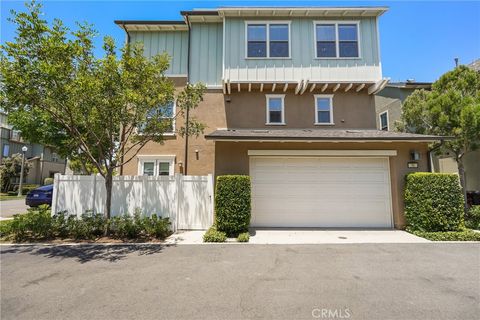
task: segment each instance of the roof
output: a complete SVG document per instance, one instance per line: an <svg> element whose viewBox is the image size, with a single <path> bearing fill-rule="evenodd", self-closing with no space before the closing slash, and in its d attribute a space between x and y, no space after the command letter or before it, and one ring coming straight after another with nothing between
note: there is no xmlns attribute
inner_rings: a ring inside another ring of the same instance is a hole
<svg viewBox="0 0 480 320"><path fill-rule="evenodd" d="M431 89L433 83L429 82L419 82L411 81L407 81L405 82L391 82L386 85L386 87L402 88L407 89Z"/></svg>
<svg viewBox="0 0 480 320"><path fill-rule="evenodd" d="M187 31L188 27L185 21L181 20L115 20L114 23L118 25L127 31Z"/></svg>
<svg viewBox="0 0 480 320"><path fill-rule="evenodd" d="M206 139L213 140L227 140L240 141L257 140L265 141L269 140L290 141L364 141L436 141L449 138L447 137L406 133L400 132L384 131L372 129L219 129L205 136Z"/></svg>
<svg viewBox="0 0 480 320"><path fill-rule="evenodd" d="M476 71L480 71L480 59L477 59L471 63L467 65L467 67Z"/></svg>
<svg viewBox="0 0 480 320"><path fill-rule="evenodd" d="M314 6L310 7L220 7L218 10L220 16L243 16L252 17L256 16L295 17L342 17L360 16L371 17L376 17L381 15L388 10L388 7L365 6L355 7L329 7Z"/></svg>

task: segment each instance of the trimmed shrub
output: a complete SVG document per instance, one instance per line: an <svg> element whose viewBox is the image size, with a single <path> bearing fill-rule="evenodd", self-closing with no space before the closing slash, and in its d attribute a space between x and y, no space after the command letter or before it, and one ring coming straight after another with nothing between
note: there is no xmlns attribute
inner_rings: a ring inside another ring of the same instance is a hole
<svg viewBox="0 0 480 320"><path fill-rule="evenodd" d="M467 229L468 230L458 231L436 232L432 232L412 231L412 233L420 237L433 241L480 241L480 233Z"/></svg>
<svg viewBox="0 0 480 320"><path fill-rule="evenodd" d="M20 214L14 215L13 220L11 223L11 234L14 240L20 242L29 240L46 239L50 239L54 237L55 233L53 225L53 221L50 213L50 209L48 205L42 205L37 208L32 208L28 209L26 214Z"/></svg>
<svg viewBox="0 0 480 320"><path fill-rule="evenodd" d="M473 229L480 230L480 205L473 205L469 210L465 218L465 226L468 228Z"/></svg>
<svg viewBox="0 0 480 320"><path fill-rule="evenodd" d="M206 233L204 234L203 239L204 242L225 242L227 238L227 236L225 232L220 231L219 232L215 226L212 226L212 227L208 229Z"/></svg>
<svg viewBox="0 0 480 320"><path fill-rule="evenodd" d="M457 231L462 229L464 224L464 199L457 174L429 173L418 172L409 174L406 178L405 195L405 213L407 222L407 226L413 230L432 232L441 231Z"/></svg>
<svg viewBox="0 0 480 320"><path fill-rule="evenodd" d="M158 217L155 213L150 217L144 217L142 224L143 224L143 228L147 236L154 237L159 239L163 239L167 237L171 234L171 223L168 218L164 218Z"/></svg>
<svg viewBox="0 0 480 320"><path fill-rule="evenodd" d="M54 183L54 179L52 178L45 178L44 181L44 185L50 185Z"/></svg>
<svg viewBox="0 0 480 320"><path fill-rule="evenodd" d="M22 186L22 195L26 195L29 192L39 187L40 187L40 185L34 184L25 184L23 185ZM16 185L14 188L15 193L18 193L19 185Z"/></svg>
<svg viewBox="0 0 480 320"><path fill-rule="evenodd" d="M237 241L240 242L249 242L249 233L247 232L243 232L245 233L240 233L237 238Z"/></svg>
<svg viewBox="0 0 480 320"><path fill-rule="evenodd" d="M217 229L231 235L237 235L248 230L251 214L251 190L250 177L248 176L236 175L227 175L217 177L215 200L215 218Z"/></svg>

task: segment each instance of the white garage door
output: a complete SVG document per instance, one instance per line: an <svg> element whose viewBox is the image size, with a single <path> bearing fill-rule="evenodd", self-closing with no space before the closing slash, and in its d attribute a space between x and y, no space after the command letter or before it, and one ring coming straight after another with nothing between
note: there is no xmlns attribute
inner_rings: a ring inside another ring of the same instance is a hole
<svg viewBox="0 0 480 320"><path fill-rule="evenodd" d="M392 226L391 199L388 158L346 158L316 157L306 158L284 157L250 157L250 173L252 180L252 216L251 225L255 227L365 227L388 228Z"/></svg>

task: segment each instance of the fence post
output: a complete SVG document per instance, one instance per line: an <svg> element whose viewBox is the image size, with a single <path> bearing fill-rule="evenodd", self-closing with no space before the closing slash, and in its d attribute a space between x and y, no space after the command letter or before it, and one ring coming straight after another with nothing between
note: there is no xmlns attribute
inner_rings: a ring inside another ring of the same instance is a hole
<svg viewBox="0 0 480 320"><path fill-rule="evenodd" d="M178 224L180 214L180 210L181 198L183 197L182 190L182 180L183 176L179 173L175 174L175 190L176 198L175 219L175 224L174 231L177 231L179 223Z"/></svg>
<svg viewBox="0 0 480 320"><path fill-rule="evenodd" d="M60 178L59 180L60 173L55 173L54 176L54 185L52 197L53 199L51 211L51 215L53 216L56 213L57 207L58 192L59 184Z"/></svg>
<svg viewBox="0 0 480 320"><path fill-rule="evenodd" d="M93 174L93 189L92 206L92 212L93 214L97 213L95 211L96 193L96 180L97 174Z"/></svg>
<svg viewBox="0 0 480 320"><path fill-rule="evenodd" d="M210 225L213 225L214 219L214 179L212 174L208 174L207 179L207 189L209 194L209 198L210 202L209 201L210 209Z"/></svg>

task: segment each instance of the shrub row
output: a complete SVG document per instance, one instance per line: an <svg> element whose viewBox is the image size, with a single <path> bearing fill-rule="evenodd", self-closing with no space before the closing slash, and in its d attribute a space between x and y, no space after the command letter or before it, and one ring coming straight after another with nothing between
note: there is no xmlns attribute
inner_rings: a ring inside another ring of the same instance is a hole
<svg viewBox="0 0 480 320"><path fill-rule="evenodd" d="M45 240L59 238L63 239L68 238L72 238L76 240L91 240L103 236L119 239L134 239L151 238L164 239L171 233L170 228L171 223L168 218L163 218L153 215L151 217L143 216L137 211L133 216L128 215L118 216L107 219L101 214L85 213L80 219L75 215L69 215L65 213L61 213L51 216L50 210L48 206L43 205L37 208L28 209L27 214L15 215L13 220L7 225L3 225L0 231L0 237L11 239L17 242L41 240Z"/></svg>
<svg viewBox="0 0 480 320"><path fill-rule="evenodd" d="M447 231L455 231L462 230L464 226L464 199L460 185L458 175L454 174L432 173L425 173L420 172L408 174L406 178L405 195L405 214L407 222L407 226L412 230L428 232Z"/></svg>
<svg viewBox="0 0 480 320"><path fill-rule="evenodd" d="M468 228L473 229L480 230L480 205L473 205L469 210L466 216L465 217L465 226Z"/></svg>
<svg viewBox="0 0 480 320"><path fill-rule="evenodd" d="M229 236L236 236L240 233L248 231L251 214L251 185L249 176L235 175L226 175L217 177L215 197L215 223L219 231L225 232Z"/></svg>
<svg viewBox="0 0 480 320"><path fill-rule="evenodd" d="M469 230L456 231L436 232L426 232L415 230L417 231L410 231L414 234L420 237L422 237L432 241L480 241L480 233Z"/></svg>

